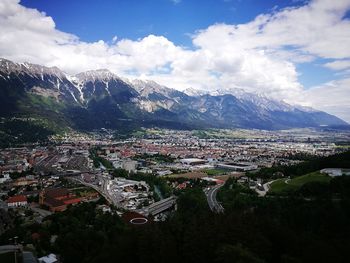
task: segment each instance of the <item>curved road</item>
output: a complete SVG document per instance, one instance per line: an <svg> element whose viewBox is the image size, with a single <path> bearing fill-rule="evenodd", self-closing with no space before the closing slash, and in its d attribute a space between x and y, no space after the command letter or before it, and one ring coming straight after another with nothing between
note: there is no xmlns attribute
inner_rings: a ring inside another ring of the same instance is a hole
<svg viewBox="0 0 350 263"><path fill-rule="evenodd" d="M95 185L85 182L81 179L77 177L69 177L67 178L78 182L80 182L79 183L92 188L101 194L109 203L114 205L118 207L119 205L113 198L113 197L109 195L108 191L106 189L105 185L105 181L104 181L102 189L96 185Z"/></svg>
<svg viewBox="0 0 350 263"><path fill-rule="evenodd" d="M207 201L210 208L213 212L222 213L224 212L224 208L222 206L216 199L217 191L224 185L222 184L211 187L206 193L207 197Z"/></svg>

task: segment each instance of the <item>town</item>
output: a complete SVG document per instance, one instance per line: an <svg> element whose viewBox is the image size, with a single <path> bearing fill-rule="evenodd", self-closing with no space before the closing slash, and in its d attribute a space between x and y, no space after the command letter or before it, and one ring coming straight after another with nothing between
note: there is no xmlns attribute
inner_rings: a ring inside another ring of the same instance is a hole
<svg viewBox="0 0 350 263"><path fill-rule="evenodd" d="M225 209L216 198L217 192L229 178L234 178L238 183L246 186L261 196L265 196L276 178L262 178L251 175L263 168L269 168L280 165L289 166L297 164L312 156L321 157L329 156L349 150L346 142L350 141L350 134L345 132L320 132L309 129L303 129L292 131L227 130L189 131L158 129L143 129L133 134L127 139L117 139L111 130L102 130L87 134L72 132L53 136L47 145L28 145L20 147L1 149L0 154L0 209L13 211L27 222L43 223L44 218L54 213L59 213L77 204L87 202L99 202L98 209L104 212L115 213L125 219L128 224L141 225L153 221L164 221L176 208L177 193L199 183L207 197L208 205L213 212L222 213ZM324 169L327 174L341 173L349 174L348 170ZM54 254L41 257L41 262L49 262L49 257ZM0 234L6 230L6 224L0 230Z"/></svg>

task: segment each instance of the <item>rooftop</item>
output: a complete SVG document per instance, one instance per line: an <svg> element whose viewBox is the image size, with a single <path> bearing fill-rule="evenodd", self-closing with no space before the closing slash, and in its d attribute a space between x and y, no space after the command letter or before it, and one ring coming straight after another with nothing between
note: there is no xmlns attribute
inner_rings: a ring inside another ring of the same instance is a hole
<svg viewBox="0 0 350 263"><path fill-rule="evenodd" d="M7 202L8 203L24 202L28 201L27 200L27 197L23 195L15 195L17 196L13 196L8 199Z"/></svg>

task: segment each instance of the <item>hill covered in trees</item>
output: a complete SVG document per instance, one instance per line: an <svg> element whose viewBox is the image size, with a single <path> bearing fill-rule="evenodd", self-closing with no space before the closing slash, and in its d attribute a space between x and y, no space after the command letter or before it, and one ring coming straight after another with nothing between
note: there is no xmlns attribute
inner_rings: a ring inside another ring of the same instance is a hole
<svg viewBox="0 0 350 263"><path fill-rule="evenodd" d="M209 210L204 193L199 187L182 192L179 198L177 212L166 221L135 227L125 224L117 214L105 214L96 209L96 203L85 203L49 217L40 225L36 224L14 228L1 236L0 242L5 244L10 236L16 235L25 242L34 243L39 254L53 252L61 255L63 262L216 262L346 262L350 240L350 198L346 196L337 202L331 199L317 199L310 201L299 198L259 198L254 194L239 188L233 181L228 181L225 191L219 194L225 208L225 214L214 214ZM56 242L50 244L50 237L58 235Z"/></svg>

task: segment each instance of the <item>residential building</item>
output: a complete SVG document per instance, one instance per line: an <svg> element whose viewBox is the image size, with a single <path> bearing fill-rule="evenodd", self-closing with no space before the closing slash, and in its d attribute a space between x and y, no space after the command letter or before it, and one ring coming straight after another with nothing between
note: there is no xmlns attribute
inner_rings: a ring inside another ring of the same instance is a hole
<svg viewBox="0 0 350 263"><path fill-rule="evenodd" d="M27 205L27 197L23 195L17 195L10 197L7 201L7 203L8 207L12 208L17 207L22 207Z"/></svg>

